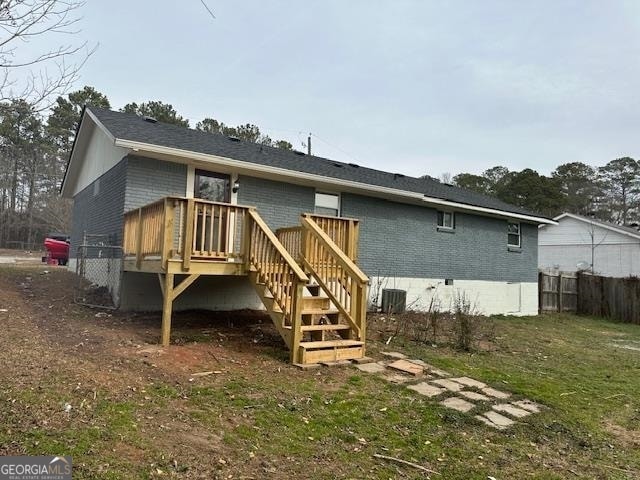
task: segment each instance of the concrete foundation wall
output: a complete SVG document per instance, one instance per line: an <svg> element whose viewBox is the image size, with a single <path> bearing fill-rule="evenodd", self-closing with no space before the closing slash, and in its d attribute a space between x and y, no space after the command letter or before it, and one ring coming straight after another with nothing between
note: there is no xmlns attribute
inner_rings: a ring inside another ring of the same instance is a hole
<svg viewBox="0 0 640 480"><path fill-rule="evenodd" d="M263 310L264 306L247 277L239 276L201 276L177 298L173 305L174 310L202 309L216 311L240 310L244 309ZM124 272L122 279L122 292L120 304L121 309L135 311L162 311L162 297L157 274L153 274L130 272ZM176 284L184 278L184 276L176 276Z"/></svg>
<svg viewBox="0 0 640 480"><path fill-rule="evenodd" d="M381 308L381 295L384 288L405 290L407 294L407 309L424 312L430 308L432 298L442 311L452 310L455 305L456 296L464 295L469 300L477 313L485 315L493 315L500 314L521 316L538 314L538 282L509 282L466 280L454 281L453 285L445 285L445 279L372 277L371 281L370 294L370 305Z"/></svg>

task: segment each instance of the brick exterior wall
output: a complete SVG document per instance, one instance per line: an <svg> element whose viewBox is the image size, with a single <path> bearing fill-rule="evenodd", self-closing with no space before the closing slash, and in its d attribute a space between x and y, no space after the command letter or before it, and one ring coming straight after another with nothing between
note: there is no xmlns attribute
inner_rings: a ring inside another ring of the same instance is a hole
<svg viewBox="0 0 640 480"><path fill-rule="evenodd" d="M437 230L437 213L435 209L392 202L380 199L349 194L342 194L342 216L361 219L360 232L359 263L369 276L428 278L448 278L464 280L482 280L516 282L537 282L537 226L521 223L521 250L509 251L507 244L507 221L503 219L456 213L454 234Z"/></svg>
<svg viewBox="0 0 640 480"><path fill-rule="evenodd" d="M300 213L314 212L315 196L315 189L311 187L306 187L252 177L239 176L240 188L238 192L238 204L257 207L258 212L273 231L279 228L300 225Z"/></svg>
<svg viewBox="0 0 640 480"><path fill-rule="evenodd" d="M457 213L455 233L437 231L436 210L422 206L402 204L380 199L345 193L341 199L342 215L361 219L359 263L369 276L415 278L451 278L459 280L482 280L512 282L537 282L537 225L521 224L521 250L511 252L507 247L507 221L503 219ZM185 196L188 167L184 165L133 156L128 156L75 197L73 213L72 242L72 256L84 233L111 234L118 245L122 240L122 213L169 195ZM299 214L314 211L314 188L240 175L239 204L257 207L259 213L273 230L299 224Z"/></svg>
<svg viewBox="0 0 640 480"><path fill-rule="evenodd" d="M73 206L70 257L75 258L77 254L77 248L82 242L85 234L105 234L110 236L110 241L114 245L122 245L123 215L127 167L127 162L126 158L101 176L75 196Z"/></svg>
<svg viewBox="0 0 640 480"><path fill-rule="evenodd" d="M425 278L451 278L461 280L482 280L512 282L537 282L537 225L521 224L521 250L511 252L507 246L507 221L503 219L459 213L455 217L456 226L454 234L437 230L437 210L423 206L403 204L375 198L345 193L341 197L342 216L361 219L359 263L369 276ZM272 229L299 224L299 214L314 211L315 189L251 177L241 176L238 203L257 207L260 214Z"/></svg>
<svg viewBox="0 0 640 480"><path fill-rule="evenodd" d="M124 212L146 205L167 196L179 196L184 197L186 193L187 171L186 165L129 155L126 182L126 193L124 205Z"/></svg>

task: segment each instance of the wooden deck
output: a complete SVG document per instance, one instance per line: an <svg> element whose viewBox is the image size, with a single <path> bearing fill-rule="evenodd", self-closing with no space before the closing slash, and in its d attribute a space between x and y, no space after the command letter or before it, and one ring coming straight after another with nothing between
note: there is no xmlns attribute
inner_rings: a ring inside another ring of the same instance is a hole
<svg viewBox="0 0 640 480"><path fill-rule="evenodd" d="M291 352L291 362L300 364L363 357L365 351L366 313L369 280L356 264L358 248L358 220L307 214L301 216L299 225L272 232L255 208L179 197L168 197L125 214L124 229L124 271L156 273L163 296L162 345L169 345L173 301L202 275L247 275L271 318Z"/></svg>

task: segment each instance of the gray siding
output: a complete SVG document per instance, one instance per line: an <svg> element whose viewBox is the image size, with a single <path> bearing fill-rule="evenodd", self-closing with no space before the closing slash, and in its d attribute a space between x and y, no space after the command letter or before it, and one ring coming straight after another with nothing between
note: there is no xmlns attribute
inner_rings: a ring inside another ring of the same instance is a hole
<svg viewBox="0 0 640 480"><path fill-rule="evenodd" d="M294 226L300 224L299 218L301 213L314 212L315 192L314 188L295 185L252 177L241 176L239 180L240 186L238 193L238 203L242 205L255 206L261 216L273 230L284 227Z"/></svg>
<svg viewBox="0 0 640 480"><path fill-rule="evenodd" d="M342 194L342 212L344 216L361 219L359 261L366 273L371 276L427 278L449 278L465 280L481 280L523 282L537 282L537 226L522 223L521 251L510 251L507 247L507 221L503 219L456 213L455 233L437 231L436 209L396 203L384 200L349 194Z"/></svg>
<svg viewBox="0 0 640 480"><path fill-rule="evenodd" d="M148 204L167 196L177 196L184 197L186 193L187 165L168 162L142 157L128 156L128 163L126 183L126 193L124 207L125 212Z"/></svg>
<svg viewBox="0 0 640 480"><path fill-rule="evenodd" d="M80 192L74 197L71 239L71 257L77 257L77 248L83 240L85 233L92 234L109 235L113 245L122 245L123 211L124 204L127 163L126 158L120 162Z"/></svg>

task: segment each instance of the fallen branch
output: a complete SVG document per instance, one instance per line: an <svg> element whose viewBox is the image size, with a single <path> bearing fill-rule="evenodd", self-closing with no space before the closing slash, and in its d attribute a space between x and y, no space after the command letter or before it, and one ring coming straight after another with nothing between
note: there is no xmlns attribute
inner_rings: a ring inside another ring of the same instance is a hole
<svg viewBox="0 0 640 480"><path fill-rule="evenodd" d="M620 394L616 394L606 397L605 396L605 400L607 400L623 396L627 396L627 394L621 393Z"/></svg>
<svg viewBox="0 0 640 480"><path fill-rule="evenodd" d="M418 469L428 473L439 475L439 473L435 471L429 469L421 465L411 462L394 457L378 454L372 455L376 458L381 459L392 461L398 463Z"/></svg>

